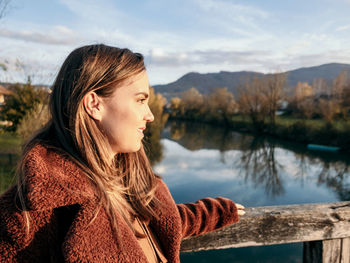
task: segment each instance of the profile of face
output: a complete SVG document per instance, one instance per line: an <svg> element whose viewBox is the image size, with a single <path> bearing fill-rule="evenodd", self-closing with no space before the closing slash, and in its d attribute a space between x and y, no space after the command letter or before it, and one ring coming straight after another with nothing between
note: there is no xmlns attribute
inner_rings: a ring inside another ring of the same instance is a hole
<svg viewBox="0 0 350 263"><path fill-rule="evenodd" d="M154 121L154 117L148 105L149 97L149 84L147 72L143 71L125 81L121 86L116 88L112 95L108 97L100 97L95 94L90 94L90 98L85 99L86 103L90 103L90 109L91 107L90 115L97 121L102 133L106 135L109 143L112 154L134 152L138 151L141 147L141 142L144 135L143 133L146 128L146 123Z"/></svg>

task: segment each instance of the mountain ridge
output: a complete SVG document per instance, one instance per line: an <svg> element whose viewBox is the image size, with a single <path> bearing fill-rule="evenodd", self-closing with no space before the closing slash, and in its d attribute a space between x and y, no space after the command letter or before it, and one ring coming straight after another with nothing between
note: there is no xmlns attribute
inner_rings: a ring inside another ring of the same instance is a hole
<svg viewBox="0 0 350 263"><path fill-rule="evenodd" d="M154 85L153 88L164 96L169 99L176 96L180 96L182 92L193 87L203 94L209 94L213 89L226 87L230 91L236 96L238 95L238 87L246 81L254 76L258 76L269 75L263 73L252 71L238 71L234 72L226 71L218 71L220 72L207 73L189 72L184 75L175 81L167 84L158 85ZM332 62L330 63L309 67L303 67L284 72L282 73L287 73L286 89L292 90L298 82L308 82L310 85L314 79L321 78L325 79L329 83L343 70L350 72L350 64Z"/></svg>

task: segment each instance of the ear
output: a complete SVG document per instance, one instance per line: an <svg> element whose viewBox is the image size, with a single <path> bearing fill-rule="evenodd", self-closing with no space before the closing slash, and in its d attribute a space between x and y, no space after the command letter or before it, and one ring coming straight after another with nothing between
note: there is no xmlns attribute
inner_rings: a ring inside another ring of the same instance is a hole
<svg viewBox="0 0 350 263"><path fill-rule="evenodd" d="M101 98L94 92L90 92L86 94L83 99L83 104L86 111L92 118L98 121L101 121L102 117L103 103Z"/></svg>

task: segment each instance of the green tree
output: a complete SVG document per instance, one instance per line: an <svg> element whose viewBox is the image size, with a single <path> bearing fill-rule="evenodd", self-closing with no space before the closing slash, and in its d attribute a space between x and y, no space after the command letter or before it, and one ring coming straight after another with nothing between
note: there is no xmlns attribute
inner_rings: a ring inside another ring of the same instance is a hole
<svg viewBox="0 0 350 263"><path fill-rule="evenodd" d="M8 121L13 124L6 128L10 131L16 131L18 125L24 116L33 109L38 103L47 104L48 96L48 91L44 88L40 88L36 87L31 84L30 79L28 79L28 83L23 85L21 84L16 84L12 85L8 88L12 93L6 98L6 102L0 108L0 119L4 121Z"/></svg>

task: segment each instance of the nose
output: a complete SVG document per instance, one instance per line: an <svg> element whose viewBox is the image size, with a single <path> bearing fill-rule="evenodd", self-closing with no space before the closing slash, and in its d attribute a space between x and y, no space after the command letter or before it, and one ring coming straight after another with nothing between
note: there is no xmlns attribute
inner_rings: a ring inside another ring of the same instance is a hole
<svg viewBox="0 0 350 263"><path fill-rule="evenodd" d="M151 122L154 121L154 116L152 112L149 107L148 105L148 110L144 118L147 122Z"/></svg>

